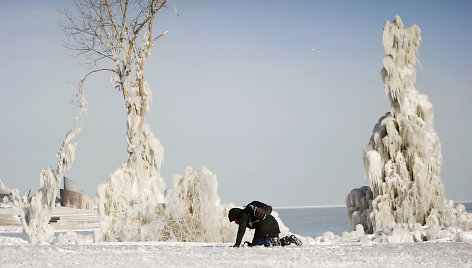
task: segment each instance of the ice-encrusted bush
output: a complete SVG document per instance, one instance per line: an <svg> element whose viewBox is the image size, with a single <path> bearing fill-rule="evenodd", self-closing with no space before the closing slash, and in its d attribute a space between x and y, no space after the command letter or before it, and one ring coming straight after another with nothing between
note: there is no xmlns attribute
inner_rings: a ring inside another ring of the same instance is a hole
<svg viewBox="0 0 472 268"><path fill-rule="evenodd" d="M174 188L167 191L165 206L165 214L166 224L162 234L161 239L170 240L200 242L234 242L236 237L238 227L235 223L230 223L228 219L228 210L235 206L232 204L221 204L217 191L218 184L217 177L209 170L205 166L193 171L191 167L187 167L184 175L175 175L173 179L174 184ZM273 211L272 214L278 221L282 236L289 234L289 230L283 223L278 216L277 212ZM248 229L243 237L244 241L251 241L254 232Z"/></svg>
<svg viewBox="0 0 472 268"><path fill-rule="evenodd" d="M435 226L460 228L461 231L471 230L470 214L460 207L456 208L445 198L444 187L440 179L440 173L442 161L441 144L433 126L433 107L427 95L419 93L414 86L416 75L415 65L417 61L416 56L421 39L419 27L415 25L405 29L400 17L396 16L392 24L387 20L383 31L384 59L381 73L385 86L385 90L391 102L391 111L378 120L369 143L364 151L364 161L365 173L370 185L352 190L347 197L346 203L352 227L360 223L368 233L380 233L391 238L384 239L388 242L428 240L435 239L442 236ZM420 240L416 234L413 238L406 234L418 233L419 226L425 226L429 228ZM390 237L404 237L395 240Z"/></svg>
<svg viewBox="0 0 472 268"><path fill-rule="evenodd" d="M56 195L59 188L59 185L65 171L69 169L74 159L77 143L69 145L69 141L74 138L80 130L80 128L74 131L69 131L64 137L59 151L57 155L58 161L56 169L49 168L41 172L40 177L40 183L41 187L31 198L28 194L20 195L18 189L9 190L3 183L0 183L1 187L11 192L12 196L13 205L19 209L20 215L20 219L23 229L24 234L31 244L36 244L51 241L53 237L54 231L53 227L49 223L52 214L52 210L55 205Z"/></svg>
<svg viewBox="0 0 472 268"><path fill-rule="evenodd" d="M184 175L174 175L173 181L174 187L167 192L165 206L165 214L166 224L162 234L164 240L192 241L197 242L229 242L234 239L236 232L235 228L230 223L227 217L230 205L221 205L217 190L218 182L216 176L205 167L193 171L191 167L187 167Z"/></svg>
<svg viewBox="0 0 472 268"><path fill-rule="evenodd" d="M174 188L167 190L165 198L153 199L144 209L136 204L132 206L126 206L130 201L131 197L139 198L139 191L132 193L124 191L130 186L124 181L115 181L116 176L112 177L116 184L114 189L101 188L101 195L106 196L106 193L116 193L119 188L120 199L115 198L105 199L105 203L99 205L99 209L107 209L113 203L115 209L121 206L122 212L115 210L113 216L108 218L115 221L103 226L106 219L101 216L101 230L95 234L96 241L174 241L197 242L230 242L236 239L237 226L228 221L228 212L232 204L225 205L220 203L220 199L217 193L218 182L216 176L205 167L194 170L190 167L187 167L184 175L174 175ZM110 183L100 187L109 187Z"/></svg>

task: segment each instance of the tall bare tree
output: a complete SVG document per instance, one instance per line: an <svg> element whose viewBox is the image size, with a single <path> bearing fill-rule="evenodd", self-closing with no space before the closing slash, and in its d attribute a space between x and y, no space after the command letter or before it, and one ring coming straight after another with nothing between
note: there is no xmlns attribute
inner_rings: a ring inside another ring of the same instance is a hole
<svg viewBox="0 0 472 268"><path fill-rule="evenodd" d="M98 72L111 72L113 85L122 93L127 112L127 137L129 160L115 171L107 182L98 187L99 213L101 232L98 236L98 240L118 241L123 240L142 240L141 227L151 222L164 198L163 193L165 185L159 171L163 155L163 148L144 122L152 93L145 79L144 70L146 61L150 56L154 43L167 32L154 34L153 28L158 13L165 9L167 0L74 0L73 9L61 11L65 17L66 46L77 54L85 57L92 69L79 81L77 103L85 112L87 103L83 93L84 83L89 76Z"/></svg>
<svg viewBox="0 0 472 268"><path fill-rule="evenodd" d="M142 127L150 98L151 93L146 87L144 73L145 62L149 58L151 50L156 40L163 36L167 31L156 36L153 35L153 26L157 13L165 7L167 1L151 0L77 0L73 2L74 7L73 11L67 9L62 11L66 19L64 27L67 38L65 46L79 55L84 55L92 69L83 77L79 83L77 103L82 106L87 105L83 101L83 84L91 74L104 71L112 72L115 76L114 84L122 93L129 114L134 114L139 117L138 128ZM134 130L130 128L132 136L134 136Z"/></svg>

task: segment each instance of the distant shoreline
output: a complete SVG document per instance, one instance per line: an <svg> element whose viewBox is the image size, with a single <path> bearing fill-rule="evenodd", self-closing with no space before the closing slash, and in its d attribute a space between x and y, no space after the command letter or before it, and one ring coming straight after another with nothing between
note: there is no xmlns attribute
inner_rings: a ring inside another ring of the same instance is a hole
<svg viewBox="0 0 472 268"><path fill-rule="evenodd" d="M468 201L454 201L454 204L460 204L463 203L461 204L466 203L472 203L472 200Z"/></svg>
<svg viewBox="0 0 472 268"><path fill-rule="evenodd" d="M344 205L310 205L306 206L281 206L273 207L274 210L281 209L298 209L317 208L332 208L347 207ZM472 203L472 200L468 200L470 201L454 201L455 206L456 205L459 204Z"/></svg>
<svg viewBox="0 0 472 268"><path fill-rule="evenodd" d="M343 207L347 207L344 205L312 205L310 206L282 206L274 207L274 210L281 209L297 209L314 208L332 208Z"/></svg>

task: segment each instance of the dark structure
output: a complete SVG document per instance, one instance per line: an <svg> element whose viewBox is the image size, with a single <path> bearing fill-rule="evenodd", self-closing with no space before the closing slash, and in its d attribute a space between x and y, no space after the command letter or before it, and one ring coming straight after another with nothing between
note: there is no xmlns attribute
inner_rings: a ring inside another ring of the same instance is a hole
<svg viewBox="0 0 472 268"><path fill-rule="evenodd" d="M83 194L83 187L76 182L66 177L63 177L64 183L64 189L60 189L61 202L61 206L66 207L70 207L89 210L93 209L93 197Z"/></svg>

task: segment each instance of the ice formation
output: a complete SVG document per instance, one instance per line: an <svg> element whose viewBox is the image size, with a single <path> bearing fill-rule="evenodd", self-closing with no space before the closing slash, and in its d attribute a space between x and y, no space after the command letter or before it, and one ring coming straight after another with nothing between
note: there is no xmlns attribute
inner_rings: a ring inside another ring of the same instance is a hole
<svg viewBox="0 0 472 268"><path fill-rule="evenodd" d="M442 227L455 227L465 230L472 230L472 216L459 207L453 208L453 203L446 200L440 177L442 158L439 138L433 127L433 107L427 96L418 92L414 86L416 75L415 64L417 60L417 53L420 42L420 28L416 25L404 29L401 18L397 15L392 24L387 20L383 32L384 57L381 73L385 86L385 90L391 102L391 111L378 120L369 143L364 151L365 174L370 186L352 190L347 197L346 203L353 230L357 224L361 224L366 232L371 233L381 231L400 238L407 231L406 238L396 239L403 242L420 240L429 240L434 236L438 236L438 232L430 231ZM427 232L423 234L423 226L428 226Z"/></svg>
<svg viewBox="0 0 472 268"><path fill-rule="evenodd" d="M193 171L190 167L187 167L184 175L174 175L173 182L173 188L167 192L165 206L165 215L166 223L165 228L162 230L163 240L169 240L207 242L229 242L233 240L235 235L235 229L226 218L230 207L221 205L217 190L218 182L216 176L205 167Z"/></svg>
<svg viewBox="0 0 472 268"><path fill-rule="evenodd" d="M23 228L23 232L27 238L33 245L45 241L49 241L53 238L54 231L53 227L48 224L52 214L52 209L55 205L56 195L59 188L59 185L65 171L69 169L74 159L77 143L73 144L69 144L70 140L75 137L80 130L80 128L74 131L69 131L64 138L57 156L58 160L57 168L53 171L52 167L42 171L40 175L40 183L41 187L34 196L30 196L26 194L20 196L18 189L11 189L13 205L18 207L20 212L20 218ZM2 182L2 187L7 189Z"/></svg>
<svg viewBox="0 0 472 268"><path fill-rule="evenodd" d="M363 229L368 230L372 230L372 225L369 219L372 208L372 193L369 186L363 186L363 187L351 190L346 199L346 206L347 208L352 230L356 230L356 226L359 224L363 225Z"/></svg>
<svg viewBox="0 0 472 268"><path fill-rule="evenodd" d="M95 236L98 241L133 241L150 240L145 235L141 233L141 228L152 223L161 212L163 207L165 184L160 175L160 170L163 154L163 149L159 141L155 138L150 130L148 125L144 124L141 129L135 129L135 135L128 138L129 160L113 173L108 181L104 184L99 185L97 192L98 212L101 229Z"/></svg>
<svg viewBox="0 0 472 268"><path fill-rule="evenodd" d="M96 240L115 241L180 241L203 242L229 242L235 235L235 228L231 228L226 216L230 206L221 205L217 190L217 180L215 175L205 167L193 171L188 166L185 175L174 175L174 189L168 190L165 198L157 188L153 195L147 196L147 202L134 201L134 205L126 206L132 202L131 198L143 199L143 192L149 192L149 188L154 188L150 184L140 189L131 190L127 182L123 180L117 181L117 178L123 178L123 176L118 177L114 174L111 179L115 185L115 189L120 186L125 193L99 203L99 209L107 209L107 202L112 200L117 204L121 205L124 213L118 216L112 224L104 226L103 213L100 220L101 230L96 235ZM100 188L98 195L103 195L106 189Z"/></svg>

